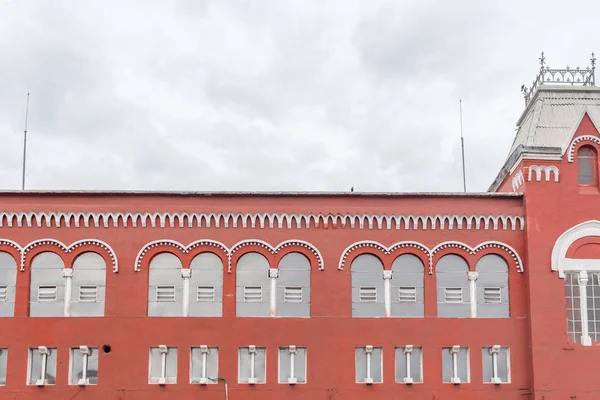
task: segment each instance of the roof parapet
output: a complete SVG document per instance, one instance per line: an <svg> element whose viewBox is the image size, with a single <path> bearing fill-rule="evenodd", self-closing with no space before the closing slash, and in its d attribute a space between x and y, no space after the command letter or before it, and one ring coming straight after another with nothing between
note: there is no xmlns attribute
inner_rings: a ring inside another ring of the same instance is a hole
<svg viewBox="0 0 600 400"><path fill-rule="evenodd" d="M577 67L573 69L568 66L562 69L551 69L546 63L543 51L540 58L540 69L538 74L529 88L524 85L521 86L521 90L524 96L526 106L528 105L539 87L545 84L559 84L585 86L595 86L595 71L596 59L594 53L591 54L590 65L585 68Z"/></svg>

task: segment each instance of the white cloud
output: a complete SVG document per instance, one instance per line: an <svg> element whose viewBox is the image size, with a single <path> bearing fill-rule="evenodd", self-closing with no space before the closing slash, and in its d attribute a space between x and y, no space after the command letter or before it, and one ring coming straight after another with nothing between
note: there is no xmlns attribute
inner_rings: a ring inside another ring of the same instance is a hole
<svg viewBox="0 0 600 400"><path fill-rule="evenodd" d="M0 166L1 189L19 189L25 93L31 91L28 158L28 189L320 190L399 191L458 191L461 187L458 99L463 97L468 184L470 190L485 191L503 163L514 136L514 125L523 107L519 87L530 82L536 73L538 52L545 50L550 65L585 64L596 42L592 31L600 3L584 0L576 19L566 18L558 1L513 2L365 1L358 0L261 2L239 1L53 1L5 1L0 4Z"/></svg>

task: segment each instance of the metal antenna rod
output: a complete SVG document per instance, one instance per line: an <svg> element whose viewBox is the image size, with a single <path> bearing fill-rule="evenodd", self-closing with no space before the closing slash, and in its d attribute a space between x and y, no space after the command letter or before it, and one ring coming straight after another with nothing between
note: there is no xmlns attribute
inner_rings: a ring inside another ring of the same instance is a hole
<svg viewBox="0 0 600 400"><path fill-rule="evenodd" d="M463 129L462 107L462 99L459 99L460 115L461 138L461 142L462 162L463 186L463 188L465 193L467 192L466 181L465 160L464 140Z"/></svg>
<svg viewBox="0 0 600 400"><path fill-rule="evenodd" d="M28 114L29 106L29 99L30 95L28 91L27 93L26 111L25 122L24 137L23 148L23 152L22 179L22 190L25 190L25 184L26 164L26 157L27 135Z"/></svg>

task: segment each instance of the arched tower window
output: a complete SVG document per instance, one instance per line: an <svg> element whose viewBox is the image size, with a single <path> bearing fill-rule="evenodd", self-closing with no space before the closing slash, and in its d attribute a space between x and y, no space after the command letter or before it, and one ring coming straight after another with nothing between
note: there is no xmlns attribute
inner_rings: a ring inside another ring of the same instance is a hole
<svg viewBox="0 0 600 400"><path fill-rule="evenodd" d="M183 291L182 264L178 257L173 254L167 252L158 254L151 259L149 270L148 314L148 316L183 316Z"/></svg>
<svg viewBox="0 0 600 400"><path fill-rule="evenodd" d="M63 275L64 263L60 256L51 252L43 252L34 257L31 263L30 294L30 306L29 315L33 317L56 317L65 315L65 280Z"/></svg>
<svg viewBox="0 0 600 400"><path fill-rule="evenodd" d="M277 280L277 296L276 313L278 317L310 317L310 262L303 254L295 252L284 256L279 263L279 276Z"/></svg>
<svg viewBox="0 0 600 400"><path fill-rule="evenodd" d="M579 148L577 152L578 174L578 183L581 185L592 185L597 184L598 180L597 165L597 155L596 151L593 147L585 145Z"/></svg>
<svg viewBox="0 0 600 400"><path fill-rule="evenodd" d="M5 252L0 252L0 317L10 317L14 316L15 292L16 287L17 265L13 256Z"/></svg>
<svg viewBox="0 0 600 400"><path fill-rule="evenodd" d="M382 262L376 256L369 254L363 254L355 258L351 265L352 287L352 317L385 317L384 291L383 266Z"/></svg>
<svg viewBox="0 0 600 400"><path fill-rule="evenodd" d="M476 283L477 301L477 317L486 318L509 318L508 263L501 257L495 254L488 254L481 258L476 265L478 275Z"/></svg>
<svg viewBox="0 0 600 400"><path fill-rule="evenodd" d="M269 261L262 255L258 253L247 253L240 257L237 263L236 270L236 315L242 317L267 317L271 316L270 301L271 286L270 267Z"/></svg>
<svg viewBox="0 0 600 400"><path fill-rule="evenodd" d="M221 259L216 255L209 252L205 252L194 257L190 265L190 270L189 316L202 317L222 317L223 284L223 264Z"/></svg>
<svg viewBox="0 0 600 400"><path fill-rule="evenodd" d="M391 301L391 317L422 317L424 314L424 266L422 261L417 257L411 254L403 254L396 258L392 265L391 291L390 295Z"/></svg>
<svg viewBox="0 0 600 400"><path fill-rule="evenodd" d="M70 314L72 316L103 316L105 307L106 264L104 258L98 254L93 252L85 252L77 257L73 264L73 272L72 276Z"/></svg>
<svg viewBox="0 0 600 400"><path fill-rule="evenodd" d="M437 293L438 305L438 317L450 317L467 318L471 316L470 307L470 283L468 274L469 268L467 263L462 257L453 254L449 254L442 257L438 262L436 266Z"/></svg>

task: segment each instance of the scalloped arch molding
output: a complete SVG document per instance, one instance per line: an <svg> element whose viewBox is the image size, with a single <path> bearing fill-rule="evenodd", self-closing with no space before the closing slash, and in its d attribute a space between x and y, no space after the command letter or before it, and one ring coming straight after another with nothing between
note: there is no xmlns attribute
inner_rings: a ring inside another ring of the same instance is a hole
<svg viewBox="0 0 600 400"><path fill-rule="evenodd" d="M463 229L490 230L523 230L525 223L524 217L515 215L477 215L439 214L423 215L401 214L390 215L384 214L357 214L249 213L204 213L184 212L142 213L100 212L12 212L0 211L0 227L50 227L101 228L118 227L187 228L233 227L269 229L280 228L314 228L331 225L362 229L412 230L423 229L438 229L459 230Z"/></svg>
<svg viewBox="0 0 600 400"><path fill-rule="evenodd" d="M433 274L433 258L435 254L444 249L449 248L459 248L464 251L473 255L484 249L493 248L499 249L508 254L515 264L518 272L523 272L523 264L521 259L517 252L511 247L505 243L494 241L489 241L483 242L473 248L464 243L456 241L449 241L443 242L430 249L426 246L420 243L411 241L405 241L396 243L388 247L378 242L367 240L357 242L347 247L342 254L338 266L338 270L343 270L348 256L354 251L361 248L374 248L379 250L388 255L401 248L414 248L422 252L428 257L429 263L429 275Z"/></svg>

